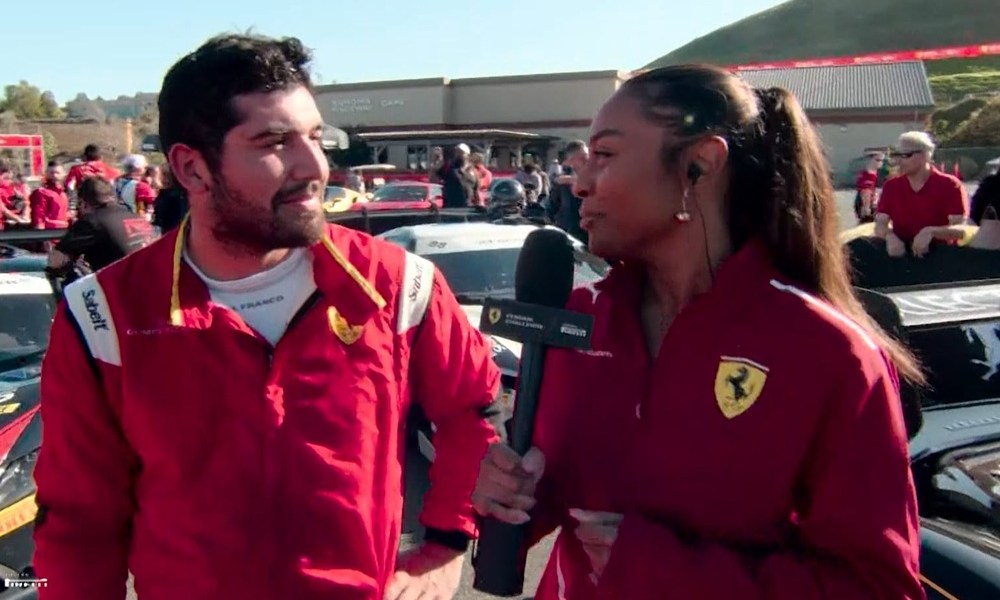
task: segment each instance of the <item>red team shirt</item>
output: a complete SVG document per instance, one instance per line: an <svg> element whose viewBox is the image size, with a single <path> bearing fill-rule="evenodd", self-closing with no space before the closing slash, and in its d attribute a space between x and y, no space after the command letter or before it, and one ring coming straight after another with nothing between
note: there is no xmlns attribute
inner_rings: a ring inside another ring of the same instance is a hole
<svg viewBox="0 0 1000 600"><path fill-rule="evenodd" d="M66 228L68 224L68 199L62 187L58 186L47 185L35 190L31 195L29 199L31 211L32 226L38 229L55 229Z"/></svg>
<svg viewBox="0 0 1000 600"><path fill-rule="evenodd" d="M120 172L102 161L89 161L72 167L66 177L65 185L67 189L76 189L81 181L87 178L97 176L102 177L111 183L120 176Z"/></svg>
<svg viewBox="0 0 1000 600"><path fill-rule="evenodd" d="M914 191L907 177L903 175L892 178L885 183L878 206L878 212L889 216L892 224L892 231L905 243L909 244L924 227L949 225L949 216L956 215L967 216L969 203L966 189L960 180L933 168L929 177L920 190Z"/></svg>

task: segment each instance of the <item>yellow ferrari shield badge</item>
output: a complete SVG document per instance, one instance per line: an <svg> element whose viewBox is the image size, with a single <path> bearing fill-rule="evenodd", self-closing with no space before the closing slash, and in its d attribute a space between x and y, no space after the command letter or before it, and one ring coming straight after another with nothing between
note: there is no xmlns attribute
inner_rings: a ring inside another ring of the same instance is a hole
<svg viewBox="0 0 1000 600"><path fill-rule="evenodd" d="M351 326L335 307L328 308L328 318L331 331L345 344L350 345L354 343L360 338L363 331L363 326L359 325Z"/></svg>
<svg viewBox="0 0 1000 600"><path fill-rule="evenodd" d="M488 312L488 318L490 323L494 325L500 321L502 314L500 308L495 307L491 307Z"/></svg>
<svg viewBox="0 0 1000 600"><path fill-rule="evenodd" d="M722 356L718 368L714 388L718 405L724 416L728 419L732 419L744 413L757 401L764 387L768 373L768 368L745 358Z"/></svg>

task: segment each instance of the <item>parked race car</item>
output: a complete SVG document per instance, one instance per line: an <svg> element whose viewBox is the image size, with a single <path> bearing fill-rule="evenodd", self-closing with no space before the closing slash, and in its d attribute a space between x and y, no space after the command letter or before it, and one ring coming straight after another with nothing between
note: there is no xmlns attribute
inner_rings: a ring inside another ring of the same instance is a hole
<svg viewBox="0 0 1000 600"><path fill-rule="evenodd" d="M346 211L356 204L366 202L370 199L370 195L363 194L347 188L338 186L327 186L325 190L324 200L322 205L324 212L328 214Z"/></svg>
<svg viewBox="0 0 1000 600"><path fill-rule="evenodd" d="M0 600L34 598L34 589L7 587L7 580L32 577L31 566L33 552L32 525L37 512L33 471L41 441L41 419L39 411L39 396L41 361L48 344L49 331L56 304L49 281L35 273L15 273L0 273L0 572Z"/></svg>
<svg viewBox="0 0 1000 600"><path fill-rule="evenodd" d="M375 191L368 203L352 205L349 210L353 211L368 211L418 209L425 209L433 207L441 208L443 204L443 190L442 185L419 182L404 181L387 184Z"/></svg>
<svg viewBox="0 0 1000 600"><path fill-rule="evenodd" d="M433 262L451 287L472 325L479 327L484 302L488 297L514 299L516 264L527 235L539 227L532 225L510 225L487 223L418 224L394 229L377 236ZM502 372L502 406L504 422L508 423L513 414L517 370L522 344L492 335L493 357ZM575 251L575 284L579 286L593 284L607 274L608 264L586 251L582 243L566 234ZM421 453L433 461L433 426L420 415L415 415L413 420Z"/></svg>
<svg viewBox="0 0 1000 600"><path fill-rule="evenodd" d="M938 245L924 258L888 258L883 242L861 237L848 243L858 285L869 313L887 330L909 346L923 362L929 376L928 389L903 388L904 411L911 436L910 454L921 519L921 560L922 576L929 599L1000 598L1000 266L997 251Z"/></svg>

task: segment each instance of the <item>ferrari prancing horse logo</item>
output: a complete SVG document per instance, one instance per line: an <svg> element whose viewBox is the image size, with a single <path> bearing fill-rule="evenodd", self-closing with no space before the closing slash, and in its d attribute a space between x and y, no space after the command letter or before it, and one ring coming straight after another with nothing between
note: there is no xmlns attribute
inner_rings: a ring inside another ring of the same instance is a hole
<svg viewBox="0 0 1000 600"><path fill-rule="evenodd" d="M331 331L345 344L350 345L356 342L360 338L364 328L362 325L350 325L335 307L330 306L328 310L328 318Z"/></svg>
<svg viewBox="0 0 1000 600"><path fill-rule="evenodd" d="M722 356L720 361L716 376L714 389L717 402L722 413L728 419L732 419L742 414L750 408L759 398L765 384L768 373L768 368L745 358Z"/></svg>
<svg viewBox="0 0 1000 600"><path fill-rule="evenodd" d="M500 321L502 315L501 308L491 307L488 312L488 318L490 323L494 325Z"/></svg>

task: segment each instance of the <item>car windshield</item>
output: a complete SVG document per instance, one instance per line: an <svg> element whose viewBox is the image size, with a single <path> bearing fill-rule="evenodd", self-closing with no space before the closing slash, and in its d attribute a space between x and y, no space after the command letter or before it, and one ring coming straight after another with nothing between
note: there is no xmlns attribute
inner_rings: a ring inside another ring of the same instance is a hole
<svg viewBox="0 0 1000 600"><path fill-rule="evenodd" d="M48 346L50 328L56 305L53 296L35 293L31 294L0 294L0 361L44 351Z"/></svg>
<svg viewBox="0 0 1000 600"><path fill-rule="evenodd" d="M487 297L514 299L515 289L515 272L521 248L503 248L486 250L428 254L424 257L433 262L442 273L455 294L464 303L480 302ZM574 285L579 286L600 280L607 271L607 265L599 259L583 252L575 252Z"/></svg>
<svg viewBox="0 0 1000 600"><path fill-rule="evenodd" d="M372 201L427 201L428 192L428 188L423 186L403 185L389 185L381 188L373 194Z"/></svg>
<svg viewBox="0 0 1000 600"><path fill-rule="evenodd" d="M345 188L333 186L327 186L325 192L325 200L334 200L346 198L348 194L347 190Z"/></svg>

